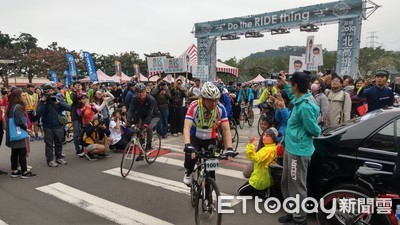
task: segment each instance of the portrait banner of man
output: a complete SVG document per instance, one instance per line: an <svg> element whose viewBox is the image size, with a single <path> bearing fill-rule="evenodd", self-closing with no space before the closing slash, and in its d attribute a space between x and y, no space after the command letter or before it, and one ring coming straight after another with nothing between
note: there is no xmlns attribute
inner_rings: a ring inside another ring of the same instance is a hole
<svg viewBox="0 0 400 225"><path fill-rule="evenodd" d="M304 71L306 67L304 61L305 63L305 59L304 57L296 56L290 56L289 61L289 74L291 74L295 72L303 72L303 69Z"/></svg>

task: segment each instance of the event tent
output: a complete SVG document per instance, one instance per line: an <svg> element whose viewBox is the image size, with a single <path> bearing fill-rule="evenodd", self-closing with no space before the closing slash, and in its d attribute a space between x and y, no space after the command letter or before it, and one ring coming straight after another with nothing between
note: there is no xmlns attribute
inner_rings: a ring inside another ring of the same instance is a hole
<svg viewBox="0 0 400 225"><path fill-rule="evenodd" d="M247 82L257 83L264 82L266 79L259 74L255 77L255 78Z"/></svg>
<svg viewBox="0 0 400 225"><path fill-rule="evenodd" d="M216 64L216 71L218 72L222 72L231 74L237 77L239 76L239 69L225 64L221 62L217 61ZM194 44L192 44L180 57L180 58L184 58L187 53L190 57L190 61L191 69L192 67L197 65L197 46Z"/></svg>
<svg viewBox="0 0 400 225"><path fill-rule="evenodd" d="M120 77L116 74L113 76L111 77L117 82L128 82L133 78L128 76L124 73L122 71L121 73L121 77Z"/></svg>
<svg viewBox="0 0 400 225"><path fill-rule="evenodd" d="M114 79L103 72L102 72L99 68L96 72L98 79L99 83L116 82ZM90 82L90 78L88 77L81 79L78 81L85 82Z"/></svg>
<svg viewBox="0 0 400 225"><path fill-rule="evenodd" d="M154 75L152 76L148 79L148 80L152 82L156 82L160 77L158 75Z"/></svg>
<svg viewBox="0 0 400 225"><path fill-rule="evenodd" d="M148 82L148 78L142 74L140 72L140 76L139 79L140 77L140 82ZM136 78L138 76L134 75L133 78Z"/></svg>

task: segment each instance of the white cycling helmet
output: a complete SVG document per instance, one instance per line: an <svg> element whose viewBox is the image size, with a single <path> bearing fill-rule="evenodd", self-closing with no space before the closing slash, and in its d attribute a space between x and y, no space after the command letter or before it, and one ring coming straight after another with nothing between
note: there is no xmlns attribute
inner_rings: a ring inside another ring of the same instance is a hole
<svg viewBox="0 0 400 225"><path fill-rule="evenodd" d="M211 82L207 82L202 86L201 91L201 95L203 98L212 99L219 99L221 94L217 86L215 85Z"/></svg>
<svg viewBox="0 0 400 225"><path fill-rule="evenodd" d="M136 87L134 88L136 92L140 92L146 90L146 86L142 83L138 83L134 86Z"/></svg>

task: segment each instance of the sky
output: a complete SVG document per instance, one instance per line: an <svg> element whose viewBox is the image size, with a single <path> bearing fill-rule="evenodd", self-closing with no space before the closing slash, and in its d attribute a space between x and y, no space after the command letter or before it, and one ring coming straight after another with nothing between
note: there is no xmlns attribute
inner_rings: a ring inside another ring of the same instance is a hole
<svg viewBox="0 0 400 225"><path fill-rule="evenodd" d="M106 55L131 51L138 53L141 60L145 58L144 54L148 54L156 52L168 52L173 56L178 57L192 44L197 42L192 32L196 23L271 12L334 1L330 0L313 1L309 0L248 0L244 1L232 0L114 0L70 0L66 1L54 0L0 0L0 31L11 36L17 36L21 33L28 33L37 38L39 46L45 48L53 42L70 50L78 51L82 50ZM315 33L309 33L292 30L290 34L278 35L272 35L265 33L263 38L243 38L233 41L217 41L217 58L224 61L234 57L239 60L253 53L273 49L288 45L297 46L305 46L307 35L314 35L314 42L329 50L337 50L338 28L337 24L321 26L319 31ZM372 0L377 4L382 6L366 20L363 21L360 47L366 47L372 32L377 36L375 46L379 45L388 50L400 50L400 32L396 24L400 19L400 0Z"/></svg>

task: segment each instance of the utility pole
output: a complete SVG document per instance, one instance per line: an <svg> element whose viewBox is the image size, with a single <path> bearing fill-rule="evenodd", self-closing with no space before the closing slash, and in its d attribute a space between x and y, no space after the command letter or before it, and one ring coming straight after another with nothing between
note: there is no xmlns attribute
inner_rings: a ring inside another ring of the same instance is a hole
<svg viewBox="0 0 400 225"><path fill-rule="evenodd" d="M367 42L367 47L369 47L375 49L375 44L380 44L376 41L374 40L379 38L377 37L379 36L375 36L375 33L378 33L375 31L371 32L367 32L371 34L368 38L367 36L367 41L369 38L369 42Z"/></svg>

